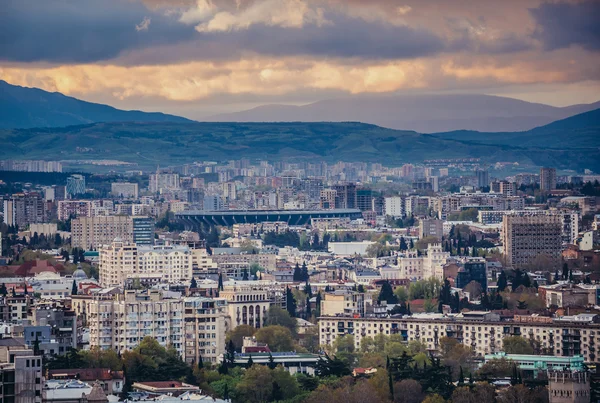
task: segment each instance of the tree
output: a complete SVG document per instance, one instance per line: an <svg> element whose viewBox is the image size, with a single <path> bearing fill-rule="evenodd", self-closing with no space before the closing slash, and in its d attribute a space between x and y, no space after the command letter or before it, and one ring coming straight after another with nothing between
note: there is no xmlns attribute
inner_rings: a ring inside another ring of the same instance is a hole
<svg viewBox="0 0 600 403"><path fill-rule="evenodd" d="M390 304L395 304L398 302L398 298L395 295L389 282L386 279L382 285L378 298L378 302L380 303L383 301L385 301Z"/></svg>
<svg viewBox="0 0 600 403"><path fill-rule="evenodd" d="M481 284L477 281L474 280L470 282L465 286L464 290L469 293L469 299L474 300L476 300L480 298L483 290Z"/></svg>
<svg viewBox="0 0 600 403"><path fill-rule="evenodd" d="M218 282L218 289L219 291L223 291L224 287L223 284L223 280L222 273L219 273Z"/></svg>
<svg viewBox="0 0 600 403"><path fill-rule="evenodd" d="M248 271L245 267L242 272L242 281L248 281L249 279Z"/></svg>
<svg viewBox="0 0 600 403"><path fill-rule="evenodd" d="M503 357L498 359L493 359L488 361L480 367L478 372L480 377L484 379L493 378L500 378L509 377L512 372L512 361Z"/></svg>
<svg viewBox="0 0 600 403"><path fill-rule="evenodd" d="M267 366L271 369L273 370L274 369L277 367L277 364L276 364L272 355L270 351L269 354L269 360Z"/></svg>
<svg viewBox="0 0 600 403"><path fill-rule="evenodd" d="M72 286L71 295L77 295L78 291L78 289L77 284L75 280L73 280Z"/></svg>
<svg viewBox="0 0 600 403"><path fill-rule="evenodd" d="M520 336L508 336L503 338L503 350L508 354L534 354L534 350L529 341L524 338Z"/></svg>
<svg viewBox="0 0 600 403"><path fill-rule="evenodd" d="M239 325L229 332L228 333L226 339L227 343L232 342L234 346L234 350L241 351L243 343L244 337L251 337L255 334L257 329L255 327L248 325Z"/></svg>
<svg viewBox="0 0 600 403"><path fill-rule="evenodd" d="M315 372L317 376L322 377L336 376L339 377L350 375L351 371L349 366L343 361L335 356L334 355L333 360L329 355L325 354L325 357L321 356L317 362L315 366Z"/></svg>
<svg viewBox="0 0 600 403"><path fill-rule="evenodd" d="M321 303L322 299L321 296L321 292L318 292L316 297L315 306L315 317L318 318L321 316Z"/></svg>
<svg viewBox="0 0 600 403"><path fill-rule="evenodd" d="M307 267L306 262L303 262L301 270L301 274L302 276L301 281L305 281L308 282L309 278L308 268Z"/></svg>
<svg viewBox="0 0 600 403"><path fill-rule="evenodd" d="M297 320L289 315L287 311L277 306L271 305L267 313L265 324L267 326L276 325L283 326L289 329L292 334L295 335L297 326Z"/></svg>
<svg viewBox="0 0 600 403"><path fill-rule="evenodd" d="M296 317L296 301L294 296L292 292L289 287L286 287L286 309L288 313L291 317Z"/></svg>
<svg viewBox="0 0 600 403"><path fill-rule="evenodd" d="M198 288L196 279L192 277L192 279L190 285L190 289L196 289Z"/></svg>
<svg viewBox="0 0 600 403"><path fill-rule="evenodd" d="M503 269L500 274L498 279L497 286L499 292L503 292L506 288L508 284L506 274Z"/></svg>
<svg viewBox="0 0 600 403"><path fill-rule="evenodd" d="M199 370L202 370L204 367L202 355L199 355L199 359L198 364L197 366Z"/></svg>
<svg viewBox="0 0 600 403"><path fill-rule="evenodd" d="M413 379L404 379L394 385L394 402L403 403L420 403L424 397L421 386L419 382Z"/></svg>
<svg viewBox="0 0 600 403"><path fill-rule="evenodd" d="M402 303L406 302L408 299L408 292L406 288L401 286L399 287L398 287L394 290L394 294L399 302Z"/></svg>
<svg viewBox="0 0 600 403"><path fill-rule="evenodd" d="M295 264L293 275L293 281L298 282L298 281L302 281L302 272L298 263Z"/></svg>
<svg viewBox="0 0 600 403"><path fill-rule="evenodd" d="M287 327L275 325L267 326L260 329L255 333L256 340L262 343L266 343L272 351L279 352L288 352L294 350L294 340L291 332Z"/></svg>
<svg viewBox="0 0 600 403"><path fill-rule="evenodd" d="M248 360L246 364L246 368L248 369L252 367L254 363L253 362L252 356L250 353Z"/></svg>
<svg viewBox="0 0 600 403"><path fill-rule="evenodd" d="M567 263L563 263L562 272L562 280L567 280L569 276L569 267Z"/></svg>
<svg viewBox="0 0 600 403"><path fill-rule="evenodd" d="M242 400L240 401L259 403L269 401L273 391L273 384L272 371L267 367L260 365L255 365L248 369L247 369L241 381L237 384L236 389Z"/></svg>
<svg viewBox="0 0 600 403"><path fill-rule="evenodd" d="M308 296L306 297L306 301L305 316L306 320L309 320L311 318L312 314L310 301L310 297Z"/></svg>

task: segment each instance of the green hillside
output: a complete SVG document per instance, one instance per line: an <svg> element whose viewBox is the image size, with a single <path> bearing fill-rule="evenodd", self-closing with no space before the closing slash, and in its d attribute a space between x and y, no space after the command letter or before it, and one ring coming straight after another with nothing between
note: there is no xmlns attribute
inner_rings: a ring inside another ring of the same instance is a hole
<svg viewBox="0 0 600 403"><path fill-rule="evenodd" d="M571 139L572 147L553 148L551 143L542 140L532 145L519 142L510 145L502 141L504 134L478 133L479 139L454 138L451 134L427 135L409 131L400 131L359 123L166 123L99 123L61 128L0 130L0 158L65 160L86 159L109 159L136 163L143 167L187 163L203 160L224 160L240 158L260 158L272 160L319 161L359 161L398 164L408 162L420 162L426 159L480 157L487 161L516 161L527 164L550 165L558 167L600 169L600 153L597 140L592 143L573 142L574 137L568 133L577 129L564 129L562 134ZM500 140L496 143L486 143L478 140L492 135Z"/></svg>

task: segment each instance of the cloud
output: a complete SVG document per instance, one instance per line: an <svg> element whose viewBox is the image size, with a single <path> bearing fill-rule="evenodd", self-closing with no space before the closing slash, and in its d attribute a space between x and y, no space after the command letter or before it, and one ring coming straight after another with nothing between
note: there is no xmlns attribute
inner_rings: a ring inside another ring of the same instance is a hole
<svg viewBox="0 0 600 403"><path fill-rule="evenodd" d="M582 2L572 3L565 2L551 3L543 3L539 7L530 9L530 13L537 25L533 37L541 42L546 50L555 50L576 45L591 51L600 51L600 2L596 0L587 0Z"/></svg>
<svg viewBox="0 0 600 403"><path fill-rule="evenodd" d="M196 30L200 32L215 32L248 29L251 25L259 24L287 28L301 28L306 24L316 25L319 26L327 22L323 15L323 9L311 7L308 3L302 0L263 0L265 1L257 2L238 12L222 11L216 13L208 21L204 21L196 26Z"/></svg>
<svg viewBox="0 0 600 403"><path fill-rule="evenodd" d="M136 25L135 27L136 31L147 31L150 25L151 21L151 19L145 16L141 23Z"/></svg>
<svg viewBox="0 0 600 403"><path fill-rule="evenodd" d="M192 27L179 23L176 16L170 17L163 12L150 10L143 4L135 1L105 0L101 1L89 0L68 1L52 0L39 1L33 0L3 0L0 15L0 60L18 62L86 63L108 60L116 57L125 52L166 44L182 43L194 37L195 32ZM152 20L152 30L146 29ZM140 30L144 31L144 35L140 35Z"/></svg>

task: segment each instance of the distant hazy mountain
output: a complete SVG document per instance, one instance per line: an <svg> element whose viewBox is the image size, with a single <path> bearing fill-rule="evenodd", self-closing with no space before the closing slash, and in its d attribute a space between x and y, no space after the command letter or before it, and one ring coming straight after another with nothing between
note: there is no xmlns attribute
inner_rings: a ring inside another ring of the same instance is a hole
<svg viewBox="0 0 600 403"><path fill-rule="evenodd" d="M527 165L550 166L566 169L590 169L600 172L600 109L524 132L487 133L467 131L433 134L422 134L412 131L401 131L356 122L334 123L323 122L247 123L103 123L57 128L0 130L0 158L43 159L50 155L64 159L115 159L135 163L147 167L187 163L202 160L225 160L243 158L295 161L349 161L378 162L390 165L422 162L428 159L459 158L481 158L484 162L511 161Z"/></svg>
<svg viewBox="0 0 600 403"><path fill-rule="evenodd" d="M110 106L82 101L56 92L52 93L35 88L29 88L11 85L4 81L0 80L0 128L58 127L62 126L86 124L97 122L114 122L125 121L148 122L191 122L187 119L161 113L150 113L138 111L126 111L117 109Z"/></svg>
<svg viewBox="0 0 600 403"><path fill-rule="evenodd" d="M305 106L267 105L244 111L213 116L206 120L216 122L317 122L326 121L333 122L358 121L401 130L412 130L423 133L446 132L456 130L472 130L492 132L501 132L524 131L600 107L600 102L587 105L577 105L561 108L503 97L479 95L370 95L320 101Z"/></svg>
<svg viewBox="0 0 600 403"><path fill-rule="evenodd" d="M558 149L568 149L600 147L600 109L596 109L561 120L556 121L544 126L538 127L528 131L522 132L496 133L485 133L465 130L443 133L438 133L431 135L439 138L464 142L471 144L522 147L532 147Z"/></svg>

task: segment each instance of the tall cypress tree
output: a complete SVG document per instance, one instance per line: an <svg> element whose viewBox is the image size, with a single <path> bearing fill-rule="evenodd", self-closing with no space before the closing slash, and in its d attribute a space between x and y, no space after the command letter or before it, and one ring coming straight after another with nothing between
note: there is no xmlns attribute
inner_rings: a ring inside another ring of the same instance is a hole
<svg viewBox="0 0 600 403"><path fill-rule="evenodd" d="M77 284L75 280L73 280L72 287L71 295L77 295L78 291L78 289ZM25 286L26 288L26 285Z"/></svg>

